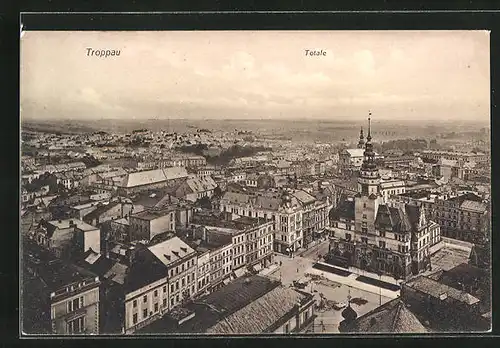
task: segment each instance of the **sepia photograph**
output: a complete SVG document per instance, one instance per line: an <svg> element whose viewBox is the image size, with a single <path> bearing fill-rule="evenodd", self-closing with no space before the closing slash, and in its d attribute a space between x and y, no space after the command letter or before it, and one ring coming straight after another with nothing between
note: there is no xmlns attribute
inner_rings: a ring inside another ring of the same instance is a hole
<svg viewBox="0 0 500 348"><path fill-rule="evenodd" d="M182 335L253 336L473 333L491 332L492 305L491 276L490 32L482 30L416 31L277 31L21 31L20 42L20 309L21 336L177 336Z"/></svg>

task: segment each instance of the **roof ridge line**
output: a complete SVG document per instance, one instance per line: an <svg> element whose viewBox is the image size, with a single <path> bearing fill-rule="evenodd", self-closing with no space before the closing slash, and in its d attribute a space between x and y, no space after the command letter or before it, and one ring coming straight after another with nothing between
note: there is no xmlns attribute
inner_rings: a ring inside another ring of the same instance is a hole
<svg viewBox="0 0 500 348"><path fill-rule="evenodd" d="M400 315L402 308L400 307L405 306L400 298L397 304L396 311L396 312L393 319L391 326L391 332L394 332L396 326L397 320L397 319Z"/></svg>

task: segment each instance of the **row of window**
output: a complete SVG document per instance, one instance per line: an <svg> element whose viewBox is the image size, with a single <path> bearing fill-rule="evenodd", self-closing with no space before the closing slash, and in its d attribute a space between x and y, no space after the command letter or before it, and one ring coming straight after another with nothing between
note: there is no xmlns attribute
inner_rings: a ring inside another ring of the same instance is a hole
<svg viewBox="0 0 500 348"><path fill-rule="evenodd" d="M175 269L171 269L170 272L170 277L173 277L183 272L187 269L194 266L195 262L195 260L194 258L187 261L187 262L182 264L180 267L178 265Z"/></svg>
<svg viewBox="0 0 500 348"><path fill-rule="evenodd" d="M82 296L68 301L67 304L67 312L70 313L84 307L84 297Z"/></svg>

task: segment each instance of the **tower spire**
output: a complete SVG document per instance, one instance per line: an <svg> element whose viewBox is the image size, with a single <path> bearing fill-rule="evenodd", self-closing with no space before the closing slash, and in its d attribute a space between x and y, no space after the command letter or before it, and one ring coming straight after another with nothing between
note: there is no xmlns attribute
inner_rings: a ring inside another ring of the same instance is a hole
<svg viewBox="0 0 500 348"><path fill-rule="evenodd" d="M368 124L368 132L367 141L371 141L372 137L371 136L371 111L369 111Z"/></svg>
<svg viewBox="0 0 500 348"><path fill-rule="evenodd" d="M364 140L363 127L361 127L360 132L360 136L358 144L358 148L361 149L365 148L364 147Z"/></svg>

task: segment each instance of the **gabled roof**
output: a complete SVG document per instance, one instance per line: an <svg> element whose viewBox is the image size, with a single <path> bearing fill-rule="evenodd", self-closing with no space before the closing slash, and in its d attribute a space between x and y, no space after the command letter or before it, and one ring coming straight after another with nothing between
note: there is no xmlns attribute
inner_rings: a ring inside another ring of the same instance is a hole
<svg viewBox="0 0 500 348"><path fill-rule="evenodd" d="M198 193L207 191L215 189L217 185L211 177L197 177L193 178L186 179L186 183L192 193Z"/></svg>
<svg viewBox="0 0 500 348"><path fill-rule="evenodd" d="M353 149L346 149L341 152L344 154L348 154L352 157L363 157L364 155L364 149L360 149L357 148Z"/></svg>
<svg viewBox="0 0 500 348"><path fill-rule="evenodd" d="M484 203L470 200L466 200L460 205L460 209L481 213L485 212L487 209L487 205Z"/></svg>
<svg viewBox="0 0 500 348"><path fill-rule="evenodd" d="M307 299L307 295L289 287L279 286L253 301L241 309L233 313L206 330L206 333L217 334L256 334L265 332L275 324L288 313L292 311L297 304Z"/></svg>
<svg viewBox="0 0 500 348"><path fill-rule="evenodd" d="M422 275L408 281L405 285L415 290L422 292L431 296L438 299L442 298L443 301L445 301L449 298L462 302L468 305L471 305L479 302L480 300L466 292L462 291L441 283L430 278Z"/></svg>
<svg viewBox="0 0 500 348"><path fill-rule="evenodd" d="M316 200L316 198L308 193L302 190L299 190L292 193L293 196L298 199L299 202L305 204L310 204L315 202Z"/></svg>
<svg viewBox="0 0 500 348"><path fill-rule="evenodd" d="M110 202L110 203L97 206L97 208L86 215L85 215L84 219L86 220L91 219L96 219L100 217L103 214L109 211L117 206L122 204L119 202Z"/></svg>
<svg viewBox="0 0 500 348"><path fill-rule="evenodd" d="M396 298L356 319L354 323L355 332L397 333L425 333L429 331L418 319L400 298Z"/></svg>
<svg viewBox="0 0 500 348"><path fill-rule="evenodd" d="M226 192L223 196L221 200L222 201L228 201L235 204L249 204L250 202L250 195L246 194L239 193L233 192Z"/></svg>
<svg viewBox="0 0 500 348"><path fill-rule="evenodd" d="M194 249L177 237L172 238L164 241L154 245L148 247L149 251L159 260L166 266L184 257L195 252Z"/></svg>
<svg viewBox="0 0 500 348"><path fill-rule="evenodd" d="M418 230L418 225L420 214L419 206L404 205L404 211L401 206L396 207L392 207L385 205L380 205L377 214L375 221L375 226L378 228L390 228L396 232L404 233Z"/></svg>
<svg viewBox="0 0 500 348"><path fill-rule="evenodd" d="M167 168L138 172L128 173L123 180L120 185L120 187L130 188L144 185L158 183L170 180L189 177L187 171L184 167L171 167Z"/></svg>
<svg viewBox="0 0 500 348"><path fill-rule="evenodd" d="M264 196L256 196L255 198L254 205L255 207L267 210L278 210L280 206L281 202L279 198L270 197ZM293 204L293 197L292 199L292 206ZM296 202L296 197L295 200Z"/></svg>

